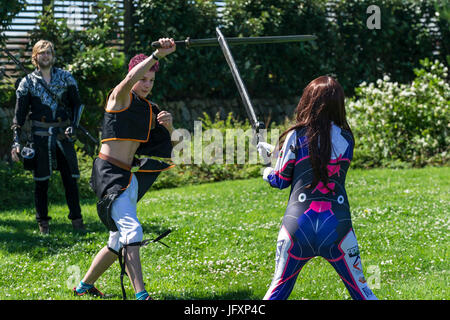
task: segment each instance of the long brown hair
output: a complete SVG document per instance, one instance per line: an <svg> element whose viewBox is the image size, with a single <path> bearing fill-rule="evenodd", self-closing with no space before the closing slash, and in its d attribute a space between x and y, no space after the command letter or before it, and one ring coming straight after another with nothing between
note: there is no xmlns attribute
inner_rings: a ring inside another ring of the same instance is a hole
<svg viewBox="0 0 450 320"><path fill-rule="evenodd" d="M289 128L280 137L279 142L280 148L282 145L282 140L291 130L295 130L301 128L305 128L311 164L313 169L314 177L313 181L310 187L314 188L321 180L327 187L328 179L328 173L327 166L330 161L332 144L331 139L331 122L341 128L349 131L353 135L346 119L345 102L344 92L340 84L333 78L329 76L321 76L310 82L304 90L295 111L296 119L296 123Z"/></svg>
<svg viewBox="0 0 450 320"><path fill-rule="evenodd" d="M32 53L32 64L36 67L38 67L37 59L37 55L42 52L46 50L48 47L51 50L53 58L53 63L55 63L56 59L55 55L55 51L53 43L47 40L40 40L33 46Z"/></svg>

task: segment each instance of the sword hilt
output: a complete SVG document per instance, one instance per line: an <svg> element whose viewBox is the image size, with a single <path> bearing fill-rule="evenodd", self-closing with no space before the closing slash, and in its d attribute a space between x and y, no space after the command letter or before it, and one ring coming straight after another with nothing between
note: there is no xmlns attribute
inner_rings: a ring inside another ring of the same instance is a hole
<svg viewBox="0 0 450 320"><path fill-rule="evenodd" d="M190 40L189 36L187 39L183 40L181 40L175 41L175 45L178 46L186 46L184 47L189 48ZM161 47L160 43L157 41L155 41L151 43L152 48L156 49Z"/></svg>

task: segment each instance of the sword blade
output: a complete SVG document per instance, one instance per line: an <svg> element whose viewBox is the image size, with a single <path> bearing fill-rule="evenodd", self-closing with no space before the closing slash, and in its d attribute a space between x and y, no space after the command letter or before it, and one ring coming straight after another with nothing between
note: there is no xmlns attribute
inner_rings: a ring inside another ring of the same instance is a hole
<svg viewBox="0 0 450 320"><path fill-rule="evenodd" d="M288 35L286 36L273 36L251 37L235 37L227 38L228 45L261 44L285 43L292 42L297 42L312 41L318 38L314 35ZM220 45L220 44L217 38L192 39L188 38L187 39L175 41L176 46L195 47L199 47L216 46ZM158 41L155 41L151 44L153 48L159 48L160 46Z"/></svg>
<svg viewBox="0 0 450 320"><path fill-rule="evenodd" d="M173 230L169 229L167 230L156 238L151 241L155 242L159 241L171 233L172 231Z"/></svg>
<svg viewBox="0 0 450 320"><path fill-rule="evenodd" d="M258 131L259 127L257 118L251 101L245 86L230 50L228 46L227 41L223 35L219 28L216 28L216 32L218 36L217 40L221 48L227 62L229 66L234 79L246 110L252 126L254 129Z"/></svg>
<svg viewBox="0 0 450 320"><path fill-rule="evenodd" d="M96 145L98 144L98 140L93 137L82 125L78 125L78 129L79 129L87 136L89 137L92 142Z"/></svg>
<svg viewBox="0 0 450 320"><path fill-rule="evenodd" d="M77 127L79 126L80 122L85 106L86 105L81 104L79 107L79 108L75 124L73 124Z"/></svg>
<svg viewBox="0 0 450 320"><path fill-rule="evenodd" d="M218 34L218 41L221 47L222 51L229 66L241 97L249 118L253 129L255 130L255 145L258 145L258 143L264 141L263 136L259 130L264 128L264 124L258 121L250 98L233 57L227 43L229 41L223 35L219 28L217 26L216 31L217 36ZM265 155L267 156L263 156L263 162L266 167L270 166L270 156Z"/></svg>
<svg viewBox="0 0 450 320"><path fill-rule="evenodd" d="M13 62L26 74L28 74L30 73L16 57L14 57L10 51L5 47L3 49L4 51Z"/></svg>

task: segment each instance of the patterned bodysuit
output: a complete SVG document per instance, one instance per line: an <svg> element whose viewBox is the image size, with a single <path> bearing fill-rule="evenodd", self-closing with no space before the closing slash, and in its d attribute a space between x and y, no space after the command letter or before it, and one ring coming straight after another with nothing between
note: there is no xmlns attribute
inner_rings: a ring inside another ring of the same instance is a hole
<svg viewBox="0 0 450 320"><path fill-rule="evenodd" d="M293 130L287 136L274 169L265 174L264 179L269 182L272 187L285 188L291 185L291 192L277 241L276 268L272 283L264 298L266 300L274 300L287 299L292 291L299 272L310 259L316 256L322 256L333 266L340 276L353 299L377 299L368 286L363 274L356 237L352 227L349 203L344 185L347 171L353 154L353 140L350 133L332 124L331 133L332 142L331 159L327 167L329 179L327 189L321 181L314 189L306 188L313 180L313 172L309 156L307 138L305 134L305 129Z"/></svg>

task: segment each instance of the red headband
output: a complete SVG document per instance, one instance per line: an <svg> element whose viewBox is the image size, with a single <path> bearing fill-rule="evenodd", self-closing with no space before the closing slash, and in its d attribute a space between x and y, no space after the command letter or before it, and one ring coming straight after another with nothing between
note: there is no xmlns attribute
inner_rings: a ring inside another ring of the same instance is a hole
<svg viewBox="0 0 450 320"><path fill-rule="evenodd" d="M128 66L128 71L130 71L138 64L148 58L149 57L143 54L138 54L131 58L129 63ZM150 69L150 71L154 72L158 72L159 68L159 63L157 60L156 62Z"/></svg>

